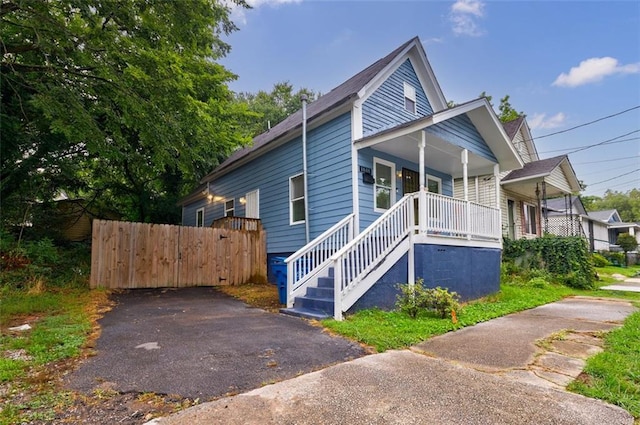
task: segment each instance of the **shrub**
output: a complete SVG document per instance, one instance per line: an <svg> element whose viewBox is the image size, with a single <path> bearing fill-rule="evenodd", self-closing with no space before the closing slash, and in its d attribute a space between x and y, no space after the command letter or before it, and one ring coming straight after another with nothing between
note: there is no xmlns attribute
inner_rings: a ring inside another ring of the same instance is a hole
<svg viewBox="0 0 640 425"><path fill-rule="evenodd" d="M503 259L507 261L512 261L525 270L544 269L559 280L570 286L584 289L593 287L594 279L594 271L586 241L579 237L560 237L552 235L547 235L543 237L534 239L504 240Z"/></svg>
<svg viewBox="0 0 640 425"><path fill-rule="evenodd" d="M603 251L599 253L611 264L615 266L621 266L625 264L625 256L623 252Z"/></svg>
<svg viewBox="0 0 640 425"><path fill-rule="evenodd" d="M398 284L397 286L401 293L397 295L396 307L401 311L407 314L412 318L416 318L420 311L427 310L434 310L441 318L445 318L453 311L459 312L460 307L459 302L459 295L455 292L450 292L446 289L440 287L432 288L425 288L423 279L418 279L413 285L409 284Z"/></svg>
<svg viewBox="0 0 640 425"><path fill-rule="evenodd" d="M452 311L459 312L460 308L459 301L459 295L455 292L450 292L445 288L438 287L426 290L430 293L429 307L436 311L437 314L442 318L446 318Z"/></svg>
<svg viewBox="0 0 640 425"><path fill-rule="evenodd" d="M591 257L592 262L595 267L605 267L611 265L611 263L603 256L597 253L593 253Z"/></svg>
<svg viewBox="0 0 640 425"><path fill-rule="evenodd" d="M546 288L549 284L549 283L545 278L541 277L535 277L530 279L527 283L527 285L532 287L541 289Z"/></svg>
<svg viewBox="0 0 640 425"><path fill-rule="evenodd" d="M423 279L418 279L413 285L409 284L398 284L397 287L400 291L396 298L396 308L414 318L416 318L419 312L428 307L429 299L428 289L423 287Z"/></svg>

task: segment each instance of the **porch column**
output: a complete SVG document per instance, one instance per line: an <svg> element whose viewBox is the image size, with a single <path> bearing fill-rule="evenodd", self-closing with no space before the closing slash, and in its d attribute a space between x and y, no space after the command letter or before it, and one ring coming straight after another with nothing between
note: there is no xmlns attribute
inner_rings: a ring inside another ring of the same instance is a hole
<svg viewBox="0 0 640 425"><path fill-rule="evenodd" d="M463 180L464 200L468 202L468 151L467 149L463 149L461 153L461 161L463 168Z"/></svg>
<svg viewBox="0 0 640 425"><path fill-rule="evenodd" d="M501 194L500 187L499 168L499 164L495 164L493 168L493 172L495 185L495 207L500 210L501 208Z"/></svg>
<svg viewBox="0 0 640 425"><path fill-rule="evenodd" d="M463 183L464 199L466 206L464 210L465 212L465 228L467 235L467 239L470 240L471 239L470 226L471 223L470 218L470 206L468 196L468 149L463 149L461 153L461 161L463 168Z"/></svg>
<svg viewBox="0 0 640 425"><path fill-rule="evenodd" d="M423 130L421 134L421 141L419 145L419 190L418 213L419 214L418 221L418 225L420 234L426 233L427 229L427 207L425 187L425 183L426 179L425 174L425 158L426 136L426 132Z"/></svg>

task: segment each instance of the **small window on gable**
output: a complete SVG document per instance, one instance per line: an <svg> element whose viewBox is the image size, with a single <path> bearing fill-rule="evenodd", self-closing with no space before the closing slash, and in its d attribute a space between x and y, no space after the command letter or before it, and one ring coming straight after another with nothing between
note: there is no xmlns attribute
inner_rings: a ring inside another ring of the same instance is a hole
<svg viewBox="0 0 640 425"><path fill-rule="evenodd" d="M200 208L196 210L196 227L204 227L204 208Z"/></svg>
<svg viewBox="0 0 640 425"><path fill-rule="evenodd" d="M230 199L225 201L224 205L224 209L225 217L231 217L235 215L234 213L235 207L234 199Z"/></svg>
<svg viewBox="0 0 640 425"><path fill-rule="evenodd" d="M409 84L405 82L404 85L404 106L407 111L413 114L417 113L416 112L416 91L414 87Z"/></svg>

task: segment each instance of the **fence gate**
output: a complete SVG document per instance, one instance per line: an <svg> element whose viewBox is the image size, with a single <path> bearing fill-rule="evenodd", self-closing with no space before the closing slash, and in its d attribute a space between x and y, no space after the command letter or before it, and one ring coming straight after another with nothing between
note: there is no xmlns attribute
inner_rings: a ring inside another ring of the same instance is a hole
<svg viewBox="0 0 640 425"><path fill-rule="evenodd" d="M188 227L171 225L99 220L93 220L90 287L112 288L145 288L232 285L250 282L266 282L266 235L259 225L255 230L237 229Z"/></svg>

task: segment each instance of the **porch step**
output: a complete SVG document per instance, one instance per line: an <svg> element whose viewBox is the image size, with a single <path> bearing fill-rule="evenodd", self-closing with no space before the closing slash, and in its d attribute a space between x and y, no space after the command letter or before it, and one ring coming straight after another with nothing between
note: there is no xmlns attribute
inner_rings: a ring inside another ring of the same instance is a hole
<svg viewBox="0 0 640 425"><path fill-rule="evenodd" d="M280 308L280 313L297 317L316 320L322 320L332 317L326 313L319 311L315 310L311 310L299 308Z"/></svg>
<svg viewBox="0 0 640 425"><path fill-rule="evenodd" d="M333 276L329 276L331 277L320 277L319 276L317 286L318 284L318 288L328 288L333 289L334 287L334 280Z"/></svg>
<svg viewBox="0 0 640 425"><path fill-rule="evenodd" d="M324 298L333 300L334 296L334 290L333 286L331 287L311 287L307 288L307 292L306 295L311 297L318 298Z"/></svg>
<svg viewBox="0 0 640 425"><path fill-rule="evenodd" d="M334 302L333 298L326 298L314 297L306 295L302 297L296 297L294 303L294 308L299 308L309 310L313 310L326 313L326 314L333 315L334 306Z"/></svg>

